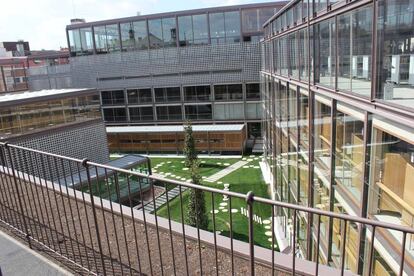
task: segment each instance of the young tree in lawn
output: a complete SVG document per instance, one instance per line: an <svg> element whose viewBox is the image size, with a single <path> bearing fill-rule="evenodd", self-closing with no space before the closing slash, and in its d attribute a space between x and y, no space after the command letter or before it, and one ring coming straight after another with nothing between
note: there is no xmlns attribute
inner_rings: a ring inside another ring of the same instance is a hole
<svg viewBox="0 0 414 276"><path fill-rule="evenodd" d="M191 226L197 227L197 226L201 229L207 229L208 225L208 218L206 214L205 200L203 191L195 189L190 189L189 200L186 219L188 224ZM184 153L186 157L185 165L189 168L191 175L191 179L193 184L201 185L201 177L199 173L199 167L198 160L192 128L191 124L187 123L185 127L185 138Z"/></svg>

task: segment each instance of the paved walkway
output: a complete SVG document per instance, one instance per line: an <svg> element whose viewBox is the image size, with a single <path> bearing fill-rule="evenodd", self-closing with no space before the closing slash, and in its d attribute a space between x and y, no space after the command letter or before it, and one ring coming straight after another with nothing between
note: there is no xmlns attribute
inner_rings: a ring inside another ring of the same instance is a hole
<svg viewBox="0 0 414 276"><path fill-rule="evenodd" d="M248 161L239 161L233 164L205 179L205 181L212 183L217 181L218 180L231 173L240 168L250 162Z"/></svg>
<svg viewBox="0 0 414 276"><path fill-rule="evenodd" d="M56 276L73 275L60 267L16 240L4 233L0 231L0 275L3 274L4 276L11 275L24 276L29 275L38 276L58 275Z"/></svg>
<svg viewBox="0 0 414 276"><path fill-rule="evenodd" d="M158 208L167 203L167 198L166 193L163 193L163 194L155 199L156 207ZM178 186L168 191L168 200L170 201L179 195L180 191ZM150 213L154 212L154 205L152 200L143 206L145 211ZM183 192L189 188L186 187L182 187L181 190ZM137 208L140 209L140 207Z"/></svg>

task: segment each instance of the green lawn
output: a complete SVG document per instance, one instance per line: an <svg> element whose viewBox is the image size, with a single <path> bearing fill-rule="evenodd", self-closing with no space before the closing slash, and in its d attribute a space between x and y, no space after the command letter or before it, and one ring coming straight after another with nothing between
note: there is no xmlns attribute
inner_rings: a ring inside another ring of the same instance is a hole
<svg viewBox="0 0 414 276"><path fill-rule="evenodd" d="M245 194L249 191L253 191L256 196L268 198L267 186L264 181L259 167L259 160L253 160L247 164L248 168L241 168L217 181L223 184L214 183L210 183L203 181L203 185L220 189L223 189L225 183L230 184L230 191L238 192ZM232 209L238 209L237 213L232 214L233 237L240 240L248 241L248 218L240 213L240 207L247 208L245 200L233 198L232 200ZM157 173L162 172L169 172L189 179L189 172L181 170L184 166L183 159L177 159L173 161L162 158L151 158L153 166L162 162L165 164L157 169ZM224 165L217 165L217 162L233 164L241 159L199 159L207 162L201 164L200 173L203 176L209 176L219 171L225 167ZM271 230L265 229L265 224L261 224L254 222L254 240L255 244L271 249L271 242L267 240L270 238L264 233ZM229 236L230 228L230 213L220 211L215 215L216 227L216 231L220 231L222 235ZM170 201L169 205L171 218L176 221L181 221L180 200L178 197ZM271 207L255 203L253 213L259 216L264 220L271 218ZM205 193L206 208L210 219L208 230L213 232L213 216L211 212L212 208L212 197L211 193ZM168 217L168 210L166 204L157 210L157 214L163 217ZM218 195L214 195L214 206L217 211L221 202L224 202L222 196ZM188 192L183 193L183 200L184 216L186 213L188 202Z"/></svg>

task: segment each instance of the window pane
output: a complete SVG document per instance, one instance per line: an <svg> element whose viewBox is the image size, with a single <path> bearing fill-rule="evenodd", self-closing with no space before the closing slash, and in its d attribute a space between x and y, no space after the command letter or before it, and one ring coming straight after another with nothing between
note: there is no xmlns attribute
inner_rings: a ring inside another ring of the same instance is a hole
<svg viewBox="0 0 414 276"><path fill-rule="evenodd" d="M237 10L233 12L226 12L224 13L225 17L225 29L226 41L227 43L236 42L240 42L240 14Z"/></svg>
<svg viewBox="0 0 414 276"><path fill-rule="evenodd" d="M246 99L251 100L260 100L261 98L260 88L260 84L258 83L252 83L250 84L246 84Z"/></svg>
<svg viewBox="0 0 414 276"><path fill-rule="evenodd" d="M106 33L105 26L95 26L94 29L94 35L96 48L96 52L99 54L100 53L106 53L107 51L107 46Z"/></svg>
<svg viewBox="0 0 414 276"><path fill-rule="evenodd" d="M210 29L211 43L213 44L224 43L225 41L225 37L226 33L225 30L224 13L211 13L213 14L209 14L210 25Z"/></svg>
<svg viewBox="0 0 414 276"><path fill-rule="evenodd" d="M258 21L258 10L256 9L252 9L248 10L242 10L242 24L243 32L254 32L260 30L260 27Z"/></svg>
<svg viewBox="0 0 414 276"><path fill-rule="evenodd" d="M176 42L177 38L176 27L176 22L175 18L164 18L162 19L163 39L164 43L164 47L175 47L177 46Z"/></svg>
<svg viewBox="0 0 414 276"><path fill-rule="evenodd" d="M186 46L192 44L193 40L192 20L192 16L180 16L182 17L178 17L179 35L179 42L180 46Z"/></svg>
<svg viewBox="0 0 414 276"><path fill-rule="evenodd" d="M364 126L363 122L350 115L338 111L336 118L336 149L334 154L335 156L335 169L334 171L336 184L340 185L336 189L345 189L350 197L359 206L362 191L364 160L364 148L363 144L364 138L363 134Z"/></svg>
<svg viewBox="0 0 414 276"><path fill-rule="evenodd" d="M106 25L106 34L108 50L110 52L119 51L120 49L119 32L117 23L112 25Z"/></svg>
<svg viewBox="0 0 414 276"><path fill-rule="evenodd" d="M80 37L82 49L82 53L85 54L91 54L93 51L93 44L92 29L90 28L82 28L78 31L80 31Z"/></svg>
<svg viewBox="0 0 414 276"><path fill-rule="evenodd" d="M369 97L371 92L371 53L372 55L371 44L372 12L371 7L366 7L341 16L340 17L338 22L339 24L338 43L343 46L338 48L339 64L338 88Z"/></svg>
<svg viewBox="0 0 414 276"><path fill-rule="evenodd" d="M76 30L68 30L69 41L70 49L71 52L74 56L79 55L82 53L82 48L80 36L79 29L74 29Z"/></svg>
<svg viewBox="0 0 414 276"><path fill-rule="evenodd" d="M130 23L126 23L120 24L121 33L122 49L122 50L127 51L136 49L135 48L135 35L132 22L128 22Z"/></svg>
<svg viewBox="0 0 414 276"><path fill-rule="evenodd" d="M193 22L193 28L194 44L207 44L208 42L208 33L207 16L206 14L202 14L200 15L194 15L192 16Z"/></svg>
<svg viewBox="0 0 414 276"><path fill-rule="evenodd" d="M148 21L149 36L150 48L153 49L161 48L163 47L163 43L162 26L161 19L154 19Z"/></svg>
<svg viewBox="0 0 414 276"><path fill-rule="evenodd" d="M330 87L335 87L335 68L336 64L335 41L335 21L332 19L322 21L322 22L316 25L316 61L318 62L318 66L314 69L318 71L316 73L316 82L324 85Z"/></svg>

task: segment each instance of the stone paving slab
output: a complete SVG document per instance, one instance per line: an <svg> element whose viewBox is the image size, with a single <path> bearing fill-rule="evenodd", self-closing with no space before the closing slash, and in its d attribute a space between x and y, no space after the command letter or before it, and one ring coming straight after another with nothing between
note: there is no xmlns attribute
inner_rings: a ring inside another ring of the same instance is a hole
<svg viewBox="0 0 414 276"><path fill-rule="evenodd" d="M224 177L247 164L250 161L239 161L233 164L205 179L205 181L212 183Z"/></svg>
<svg viewBox="0 0 414 276"><path fill-rule="evenodd" d="M59 276L68 275L73 275L65 270L29 248L0 231L0 274L6 275L23 276L29 275L34 276L42 276L55 275Z"/></svg>

